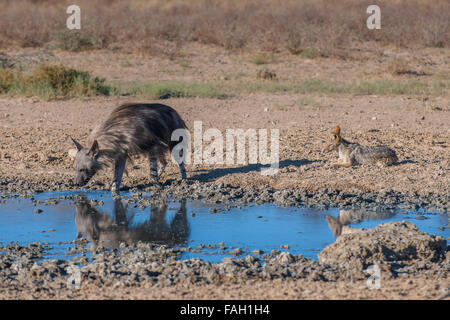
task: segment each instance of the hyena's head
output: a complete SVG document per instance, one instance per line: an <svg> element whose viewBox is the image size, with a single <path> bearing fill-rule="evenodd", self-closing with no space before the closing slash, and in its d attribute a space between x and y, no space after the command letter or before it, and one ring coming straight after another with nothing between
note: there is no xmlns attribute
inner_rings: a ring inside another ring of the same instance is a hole
<svg viewBox="0 0 450 320"><path fill-rule="evenodd" d="M323 151L327 151L327 152L331 151L338 150L339 145L342 143L342 139L340 135L340 127L338 124L335 129L331 132L332 136L330 143L325 147Z"/></svg>
<svg viewBox="0 0 450 320"><path fill-rule="evenodd" d="M75 177L74 181L76 185L81 186L87 184L93 175L101 168L101 164L98 162L99 148L97 140L94 140L92 144L89 148L85 148L75 140L71 138L75 145L77 149L77 153L74 160Z"/></svg>

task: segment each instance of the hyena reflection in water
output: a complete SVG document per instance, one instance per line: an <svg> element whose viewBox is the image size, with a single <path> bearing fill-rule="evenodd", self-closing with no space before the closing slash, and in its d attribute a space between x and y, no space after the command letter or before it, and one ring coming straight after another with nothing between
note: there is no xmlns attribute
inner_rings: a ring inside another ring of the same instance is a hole
<svg viewBox="0 0 450 320"><path fill-rule="evenodd" d="M133 223L134 214L128 212L127 208L118 197L114 201L114 215L112 216L101 212L91 205L89 200L84 196L75 202L76 207L75 222L77 230L77 240L83 236L95 246L100 245L105 245L117 248L122 242L130 244L134 244L139 241L172 245L182 245L187 243L187 239L190 231L187 218L186 201L182 199L178 210L169 223L166 219L167 203L157 206L152 206L150 210L150 216L148 220L140 224Z"/></svg>
<svg viewBox="0 0 450 320"><path fill-rule="evenodd" d="M118 193L127 161L132 155L146 154L150 163L150 178L157 183L160 175L166 166L165 153L172 150L180 141L171 141L172 132L178 129L186 129L186 125L177 112L170 107L162 104L124 104L115 109L103 123L93 130L88 139L88 147L83 147L76 139L71 138L77 149L74 162L75 176L74 183L80 186L86 185L97 171L105 166L114 166L114 179L111 187L112 193ZM181 161L179 165L182 179L186 179L186 173L184 165L184 155L180 155ZM158 162L161 169L158 173Z"/></svg>
<svg viewBox="0 0 450 320"><path fill-rule="evenodd" d="M328 225L332 231L334 236L338 237L343 234L347 234L361 231L362 229L350 227L349 224L355 224L367 220L372 220L387 219L393 216L394 214L393 210L374 211L370 211L358 209L353 209L349 210L340 210L337 218L326 214L326 218Z"/></svg>

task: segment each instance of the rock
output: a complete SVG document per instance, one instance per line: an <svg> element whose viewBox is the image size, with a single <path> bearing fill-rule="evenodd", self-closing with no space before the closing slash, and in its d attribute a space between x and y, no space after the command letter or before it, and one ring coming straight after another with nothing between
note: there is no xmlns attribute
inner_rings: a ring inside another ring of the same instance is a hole
<svg viewBox="0 0 450 320"><path fill-rule="evenodd" d="M270 253L272 256L276 256L276 255L280 254L280 250L276 249L274 249L270 251Z"/></svg>
<svg viewBox="0 0 450 320"><path fill-rule="evenodd" d="M427 234L418 230L417 226L405 221L382 224L373 229L339 236L336 242L326 247L323 251L319 253L319 262L323 263L344 265L351 268L365 269L370 265L377 263L386 262L400 261L407 264L419 260L435 262L441 261L445 258L446 250L446 240L439 236Z"/></svg>
<svg viewBox="0 0 450 320"><path fill-rule="evenodd" d="M236 256L243 254L243 250L241 248L237 248L230 253Z"/></svg>
<svg viewBox="0 0 450 320"><path fill-rule="evenodd" d="M294 257L288 252L281 252L276 258L277 262L278 262L283 265L285 265L293 262L294 261Z"/></svg>

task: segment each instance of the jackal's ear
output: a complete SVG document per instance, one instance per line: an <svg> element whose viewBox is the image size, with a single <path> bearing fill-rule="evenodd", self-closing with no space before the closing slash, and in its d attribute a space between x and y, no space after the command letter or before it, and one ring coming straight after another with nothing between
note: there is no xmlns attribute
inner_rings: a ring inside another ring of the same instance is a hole
<svg viewBox="0 0 450 320"><path fill-rule="evenodd" d="M72 140L75 145L77 149L77 151L81 151L79 150L83 149L83 146L80 144L74 139L70 136L71 141Z"/></svg>
<svg viewBox="0 0 450 320"><path fill-rule="evenodd" d="M340 127L338 124L332 132L331 132L333 135L340 136Z"/></svg>
<svg viewBox="0 0 450 320"><path fill-rule="evenodd" d="M341 235L342 233L342 225L339 220L340 219L327 215L325 217L330 228L332 232L334 237L337 237Z"/></svg>
<svg viewBox="0 0 450 320"><path fill-rule="evenodd" d="M98 141L96 140L94 140L89 150L88 154L94 158L96 158L98 156L99 150Z"/></svg>

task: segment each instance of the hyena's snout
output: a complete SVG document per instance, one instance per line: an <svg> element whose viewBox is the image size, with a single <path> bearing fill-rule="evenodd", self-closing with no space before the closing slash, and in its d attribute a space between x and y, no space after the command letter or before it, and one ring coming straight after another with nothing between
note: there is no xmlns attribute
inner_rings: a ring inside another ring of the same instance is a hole
<svg viewBox="0 0 450 320"><path fill-rule="evenodd" d="M89 176L81 174L76 174L74 180L75 185L79 186L80 187L85 185L89 182L90 178Z"/></svg>
<svg viewBox="0 0 450 320"><path fill-rule="evenodd" d="M75 177L74 182L75 185L80 187L85 185L86 183L87 182L82 179L78 177Z"/></svg>

